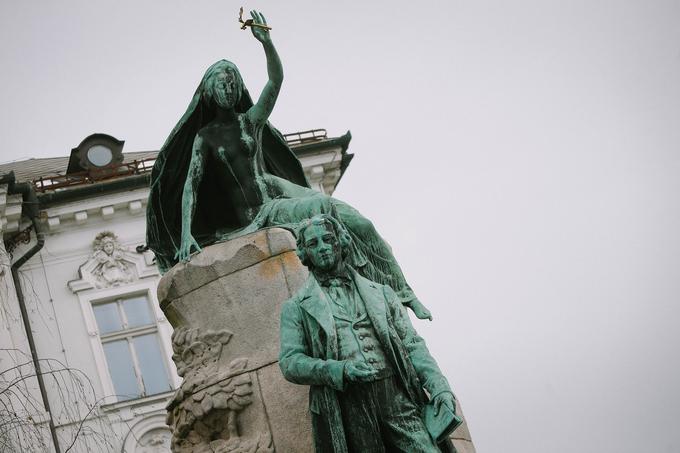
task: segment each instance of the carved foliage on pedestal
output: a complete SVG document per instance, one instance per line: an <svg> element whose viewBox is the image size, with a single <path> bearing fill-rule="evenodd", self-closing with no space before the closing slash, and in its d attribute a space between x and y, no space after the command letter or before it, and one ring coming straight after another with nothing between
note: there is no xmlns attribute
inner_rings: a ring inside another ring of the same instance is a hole
<svg viewBox="0 0 680 453"><path fill-rule="evenodd" d="M185 379L168 406L167 424L173 429L172 450L176 453L268 453L274 452L271 435L268 431L263 433L256 439L240 437L238 419L241 412L253 402L253 378L247 370L248 360L244 358L233 359L226 368L220 369L219 361L223 348L233 336L227 329L219 331L180 327L172 334L173 360L177 367L178 374Z"/></svg>

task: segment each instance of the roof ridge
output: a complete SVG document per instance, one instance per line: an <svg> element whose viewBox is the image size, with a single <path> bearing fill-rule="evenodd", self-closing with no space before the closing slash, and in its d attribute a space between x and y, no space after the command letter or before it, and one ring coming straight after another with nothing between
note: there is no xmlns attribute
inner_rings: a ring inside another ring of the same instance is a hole
<svg viewBox="0 0 680 453"><path fill-rule="evenodd" d="M63 159L69 159L71 156L61 155L63 156L41 157L37 157L21 158L0 162L0 165L3 165L15 163L20 163L35 160ZM123 152L122 155L149 153L158 153L158 150L149 150L147 151L135 151Z"/></svg>

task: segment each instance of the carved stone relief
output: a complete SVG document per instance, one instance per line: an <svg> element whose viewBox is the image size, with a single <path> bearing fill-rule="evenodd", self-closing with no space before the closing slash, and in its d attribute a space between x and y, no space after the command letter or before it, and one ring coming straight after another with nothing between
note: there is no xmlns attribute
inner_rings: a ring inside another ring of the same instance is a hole
<svg viewBox="0 0 680 453"><path fill-rule="evenodd" d="M96 236L92 244L92 252L88 260L79 267L79 279L70 281L68 285L73 292L96 288L108 288L126 285L138 279L158 275L158 270L154 263L148 259L150 254L131 251L121 245L116 235L110 231L103 231Z"/></svg>
<svg viewBox="0 0 680 453"><path fill-rule="evenodd" d="M245 438L241 434L239 419L240 415L245 408L253 403L254 397L253 386L255 378L254 373L247 370L248 358L235 358L226 367L220 366L220 358L224 347L230 340L233 334L227 330L219 331L180 327L172 335L173 357L178 373L184 379L182 384L167 407L168 411L167 424L173 429L172 444L172 452L180 453L273 453L274 449L270 431L262 430L258 436Z"/></svg>
<svg viewBox="0 0 680 453"><path fill-rule="evenodd" d="M96 279L98 288L116 286L130 282L134 279L133 264L126 261L124 254L125 250L120 244L116 235L109 231L105 231L98 234L93 242L93 251L92 260L96 261L96 267L92 270L92 274Z"/></svg>
<svg viewBox="0 0 680 453"><path fill-rule="evenodd" d="M145 412L148 407L142 412L133 411L127 418L121 417L122 419L128 421L135 417L135 422L131 425L120 450L121 453L171 453L171 431L165 423L165 414L159 413L154 409L149 412Z"/></svg>
<svg viewBox="0 0 680 453"><path fill-rule="evenodd" d="M146 432L138 441L138 446L135 450L135 453L166 453L170 452L171 438L171 432L166 428L157 428Z"/></svg>

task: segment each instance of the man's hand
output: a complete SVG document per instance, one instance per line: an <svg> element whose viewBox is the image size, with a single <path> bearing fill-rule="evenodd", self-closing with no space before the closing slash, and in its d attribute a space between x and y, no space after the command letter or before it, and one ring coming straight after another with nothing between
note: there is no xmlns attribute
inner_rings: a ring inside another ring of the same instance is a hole
<svg viewBox="0 0 680 453"><path fill-rule="evenodd" d="M446 406L449 410L455 413L455 400L452 393L448 392L442 392L435 397L433 402L435 410L435 416L438 415L442 407L442 406Z"/></svg>
<svg viewBox="0 0 680 453"><path fill-rule="evenodd" d="M363 361L347 361L345 365L343 374L346 380L352 382L363 382L370 381L370 378L374 376L378 372Z"/></svg>

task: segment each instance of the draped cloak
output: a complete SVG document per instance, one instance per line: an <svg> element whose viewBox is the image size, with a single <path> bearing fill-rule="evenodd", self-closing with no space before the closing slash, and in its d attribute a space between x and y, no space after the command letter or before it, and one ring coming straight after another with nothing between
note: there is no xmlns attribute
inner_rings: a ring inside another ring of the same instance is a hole
<svg viewBox="0 0 680 453"><path fill-rule="evenodd" d="M281 195L264 203L250 225L239 224L235 206L226 203L218 181L221 177L209 163L204 164L204 172L195 197L195 209L191 227L191 234L201 247L265 227L277 226L293 230L300 221L321 214L329 214L341 222L352 238L348 261L361 275L372 281L391 286L397 293L403 304L417 301L387 243L379 235L370 221L346 203L311 189L306 179L300 162L288 146L281 133L267 122L254 136L263 158L265 172L275 177ZM237 114L245 114L253 104L235 65L222 59L211 66L206 72L187 109L160 150L153 168L147 212L147 245L155 254L160 271L164 273L177 263L176 254L181 245L182 225L182 198L192 156L193 142L198 132L215 118L215 108L209 102L210 78L226 68L233 69L241 89L241 96L235 108Z"/></svg>

